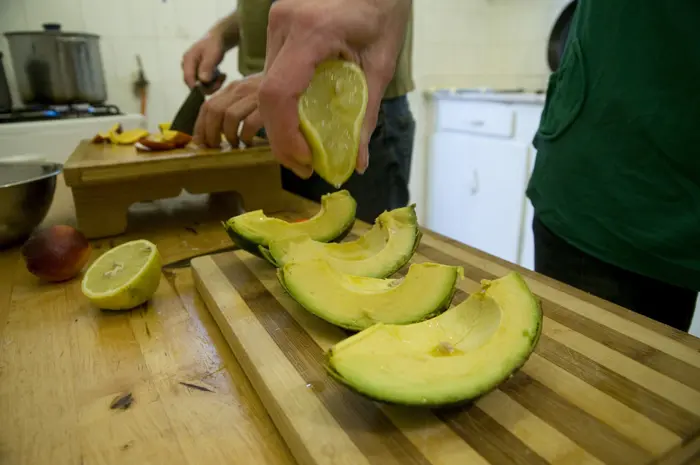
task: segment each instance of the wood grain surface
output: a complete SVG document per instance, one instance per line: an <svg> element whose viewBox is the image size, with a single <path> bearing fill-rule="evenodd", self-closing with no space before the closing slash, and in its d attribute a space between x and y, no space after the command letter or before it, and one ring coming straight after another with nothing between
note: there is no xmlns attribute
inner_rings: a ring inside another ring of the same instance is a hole
<svg viewBox="0 0 700 465"><path fill-rule="evenodd" d="M587 464L630 465L660 463L698 463L695 438L700 430L700 356L698 340L538 275L519 268L542 304L545 317L541 341L527 364L502 386L467 407L452 409L414 409L378 404L352 393L328 376L323 367L324 352L348 334L306 312L281 289L273 267L266 262L241 250L197 258L191 262L197 288L296 459L302 464ZM479 286L479 280L502 276L515 266L427 232L412 261L431 261L464 266L466 279L461 282L453 304L461 302ZM358 224L353 237L367 230L365 225Z"/></svg>
<svg viewBox="0 0 700 465"><path fill-rule="evenodd" d="M166 266L156 295L147 305L129 312L104 312L91 306L80 292L80 277L64 283L43 283L28 272L17 248L0 251L0 464L5 465L199 465L260 464L291 465L296 463L194 287L191 272L187 267L189 257L224 249L233 245L217 220L236 213L236 206L213 202L205 196L182 196L177 198L134 205L129 214L133 227L126 236L92 241L92 259L126 241L143 237L156 243ZM60 176L54 202L42 227L58 224L77 225L69 192ZM114 400L131 392L134 401L125 409L110 409ZM304 214L310 205L290 196L288 209Z"/></svg>
<svg viewBox="0 0 700 465"><path fill-rule="evenodd" d="M262 146L238 149L193 149L189 148L160 152L140 152L132 145L97 144L84 140L77 147L65 164L63 171L66 183L72 190L79 227L88 238L100 238L122 234L128 227L127 211L133 203L177 197L183 190L192 194L237 192L243 199L248 210L262 209L272 212L281 211L283 192L279 167L268 146Z"/></svg>
<svg viewBox="0 0 700 465"><path fill-rule="evenodd" d="M263 164L277 164L268 145L262 145L237 149L214 149L206 148L198 149L186 148L161 152L138 152L134 145L96 144L86 140L80 143L64 166L64 174L67 186L72 186L128 180L150 175L158 175L188 171L240 167Z"/></svg>

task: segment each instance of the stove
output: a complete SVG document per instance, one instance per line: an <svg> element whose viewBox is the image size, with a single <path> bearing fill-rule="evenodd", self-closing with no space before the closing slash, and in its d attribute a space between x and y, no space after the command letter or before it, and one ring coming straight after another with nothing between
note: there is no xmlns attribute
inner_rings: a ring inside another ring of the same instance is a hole
<svg viewBox="0 0 700 465"><path fill-rule="evenodd" d="M139 128L148 130L146 118L139 113L124 113L115 105L99 105L79 104L71 105L36 106L15 109L0 113L0 161L31 159L39 159L57 163L64 163L82 140L91 139L99 132L107 131L116 124L121 124L125 130Z"/></svg>
<svg viewBox="0 0 700 465"><path fill-rule="evenodd" d="M67 119L86 118L121 115L122 113L116 105L102 104L98 105L84 104L73 104L71 105L41 105L23 108L19 108L6 111L0 111L0 124L39 121L51 121Z"/></svg>

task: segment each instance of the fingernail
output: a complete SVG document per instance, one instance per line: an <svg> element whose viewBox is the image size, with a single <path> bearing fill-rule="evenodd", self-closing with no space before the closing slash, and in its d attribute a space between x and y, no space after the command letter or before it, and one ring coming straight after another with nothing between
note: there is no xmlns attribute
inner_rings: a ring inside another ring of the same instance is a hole
<svg viewBox="0 0 700 465"><path fill-rule="evenodd" d="M299 166L292 167L292 171L299 177L303 179L307 179L310 178L313 173L313 169L309 166L305 166L297 165Z"/></svg>
<svg viewBox="0 0 700 465"><path fill-rule="evenodd" d="M206 83L210 82L211 78L211 74L210 73L205 71L206 72L202 72L199 76L200 81Z"/></svg>
<svg viewBox="0 0 700 465"><path fill-rule="evenodd" d="M360 161L358 169L356 171L360 174L364 174L366 171L368 167L369 162L369 158L367 153L363 151L360 155Z"/></svg>

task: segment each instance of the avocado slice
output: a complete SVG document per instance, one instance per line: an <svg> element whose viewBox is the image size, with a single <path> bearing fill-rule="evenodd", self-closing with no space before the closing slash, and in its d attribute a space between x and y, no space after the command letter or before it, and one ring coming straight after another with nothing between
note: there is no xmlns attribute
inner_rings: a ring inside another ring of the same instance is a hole
<svg viewBox="0 0 700 465"><path fill-rule="evenodd" d="M382 279L349 275L336 270L324 259L312 259L305 261L288 263L278 270L278 277L282 285L293 298L308 311L333 324L351 330L363 330L379 322L395 324L406 324L424 320L440 313L446 309L452 299L458 279L463 275L461 267L443 265L434 263L412 264L405 277L397 279Z"/></svg>
<svg viewBox="0 0 700 465"><path fill-rule="evenodd" d="M327 369L334 377L355 391L375 400L395 404L437 407L458 404L475 399L495 388L524 364L536 346L541 332L542 314L539 304L518 272L511 272L500 279L482 281L482 289L460 304L429 320L405 326L379 323L340 342L331 348L327 355Z"/></svg>
<svg viewBox="0 0 700 465"><path fill-rule="evenodd" d="M256 210L233 217L226 221L223 225L233 242L243 249L260 256L259 246L266 246L273 240L291 236L303 235L323 243L341 239L347 235L354 225L356 210L356 202L346 189L321 196L321 208L312 218L301 222L288 222L281 219L266 216L262 210Z"/></svg>
<svg viewBox="0 0 700 465"><path fill-rule="evenodd" d="M421 236L415 211L415 204L385 212L378 216L372 228L357 240L334 244L323 243L303 235L287 237L271 241L267 250L260 251L270 262L279 267L295 262L318 258L328 261L334 269L351 275L378 278L384 278L393 274L409 261L420 241Z"/></svg>

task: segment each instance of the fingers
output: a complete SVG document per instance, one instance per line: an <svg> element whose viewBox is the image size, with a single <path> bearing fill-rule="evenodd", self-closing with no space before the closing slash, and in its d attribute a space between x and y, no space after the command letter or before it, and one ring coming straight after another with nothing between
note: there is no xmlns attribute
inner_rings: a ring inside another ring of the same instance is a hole
<svg viewBox="0 0 700 465"><path fill-rule="evenodd" d="M211 147L220 147L222 131L230 144L234 147L238 146L239 140L238 135L240 124L248 118L257 109L258 99L257 92L260 76L253 76L240 81L233 82L205 102L201 109L196 122L193 138L195 143ZM259 114L256 115L257 123L253 119L252 122L259 125L255 131L263 126ZM251 141L254 135L249 136Z"/></svg>
<svg viewBox="0 0 700 465"><path fill-rule="evenodd" d="M218 53L211 49L205 49L204 53L203 53L197 69L197 75L199 80L205 83L209 83L213 78L215 69L220 61Z"/></svg>
<svg viewBox="0 0 700 465"><path fill-rule="evenodd" d="M220 147L222 127L226 110L238 98L235 91L238 83L234 82L207 100L201 107L195 126L193 137L195 144L204 145L210 147Z"/></svg>
<svg viewBox="0 0 700 465"><path fill-rule="evenodd" d="M187 51L183 57L181 65L183 72L184 80L186 84L190 89L194 87L197 81L196 75L199 64L200 57L201 55L197 46L196 45Z"/></svg>
<svg viewBox="0 0 700 465"><path fill-rule="evenodd" d="M227 140L233 147L237 147L239 143L238 134L240 123L254 111L257 107L257 96L252 94L234 102L226 109L223 121L223 132Z"/></svg>
<svg viewBox="0 0 700 465"><path fill-rule="evenodd" d="M369 162L369 143L376 126L382 98L386 84L383 81L376 73L365 71L368 89L368 98L366 110L361 133L356 170L358 173L363 174L367 169Z"/></svg>
<svg viewBox="0 0 700 465"><path fill-rule="evenodd" d="M181 65L185 82L190 89L196 85L197 81L208 82L212 80L216 68L223 58L224 51L221 38L214 35L209 34L196 43L184 54ZM214 87L213 91L219 88L225 79L225 75L217 79L217 83Z"/></svg>
<svg viewBox="0 0 700 465"><path fill-rule="evenodd" d="M310 148L299 129L298 102L299 97L307 87L314 73L316 62L315 57L321 55L310 44L299 41L287 40L275 59L271 64L260 87L259 98L259 108L273 153L281 163L303 178L309 178L312 173Z"/></svg>
<svg viewBox="0 0 700 465"><path fill-rule="evenodd" d="M209 95L214 93L220 89L225 81L227 76L225 73L220 73L218 77L216 78L214 82L204 87L204 89L205 93Z"/></svg>
<svg viewBox="0 0 700 465"><path fill-rule="evenodd" d="M254 139L257 135L258 131L263 128L263 123L262 118L257 107L245 118L240 134L240 140L244 142L248 146L254 145Z"/></svg>
<svg viewBox="0 0 700 465"><path fill-rule="evenodd" d="M204 122L204 139L207 146L212 147L220 147L221 143L221 135L223 128L225 116L228 108L234 104L238 98L235 91L235 87L229 86L221 93L216 95L207 101L204 106L208 106Z"/></svg>
<svg viewBox="0 0 700 465"><path fill-rule="evenodd" d="M266 51L264 68L264 72L267 72L270 66L275 60L284 42L290 21L287 5L281 2L277 2L272 5L268 14L268 24L266 42Z"/></svg>

